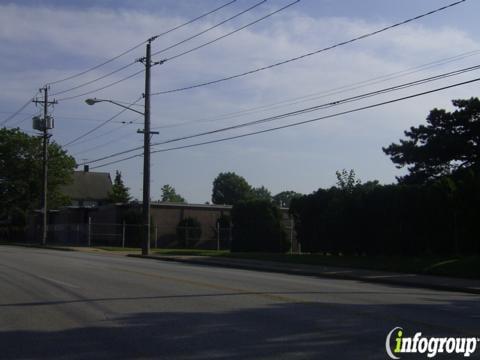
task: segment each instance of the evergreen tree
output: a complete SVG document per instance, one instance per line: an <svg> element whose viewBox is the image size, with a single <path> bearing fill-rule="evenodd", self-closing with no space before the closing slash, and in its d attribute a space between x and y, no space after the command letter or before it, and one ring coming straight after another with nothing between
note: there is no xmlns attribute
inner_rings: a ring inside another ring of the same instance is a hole
<svg viewBox="0 0 480 360"><path fill-rule="evenodd" d="M176 193L176 191L174 187L168 184L166 184L161 188L162 194L161 201L164 202L184 203L186 202L184 198L180 195Z"/></svg>
<svg viewBox="0 0 480 360"><path fill-rule="evenodd" d="M400 140L399 144L393 143L383 150L399 168L408 167L409 174L397 179L403 183L409 183L422 184L446 176L461 173L465 170L478 170L480 163L480 101L477 97L464 100L452 100L453 105L458 109L452 112L441 109L432 109L426 120L427 124L416 127L411 127L409 131L405 131L406 140Z"/></svg>
<svg viewBox="0 0 480 360"><path fill-rule="evenodd" d="M112 189L108 195L109 195L109 201L113 203L127 203L130 201L131 197L129 193L129 188L125 186L120 172L117 169L116 173L113 186L112 185Z"/></svg>

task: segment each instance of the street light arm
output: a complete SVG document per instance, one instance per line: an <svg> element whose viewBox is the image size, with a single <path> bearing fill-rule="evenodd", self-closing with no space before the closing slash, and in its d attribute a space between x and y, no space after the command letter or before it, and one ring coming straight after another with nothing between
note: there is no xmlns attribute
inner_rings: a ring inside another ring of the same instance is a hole
<svg viewBox="0 0 480 360"><path fill-rule="evenodd" d="M112 100L106 99L99 99L95 98L93 99L86 99L85 102L89 105L93 105L99 102L108 102L137 113L143 116L145 115L143 112L136 110L128 106L124 105Z"/></svg>

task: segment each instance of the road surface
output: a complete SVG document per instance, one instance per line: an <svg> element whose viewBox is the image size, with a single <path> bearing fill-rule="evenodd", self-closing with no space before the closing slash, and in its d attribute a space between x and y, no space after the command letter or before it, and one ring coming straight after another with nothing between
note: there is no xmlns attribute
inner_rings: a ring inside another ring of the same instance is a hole
<svg viewBox="0 0 480 360"><path fill-rule="evenodd" d="M397 287L349 281L192 265L107 255L0 246L0 359L93 359L97 358L120 359L139 358L176 359L387 359L385 340L389 331L400 325L408 335L419 331L428 336L480 337L480 296L476 295ZM477 358L480 354L479 348L470 358Z"/></svg>

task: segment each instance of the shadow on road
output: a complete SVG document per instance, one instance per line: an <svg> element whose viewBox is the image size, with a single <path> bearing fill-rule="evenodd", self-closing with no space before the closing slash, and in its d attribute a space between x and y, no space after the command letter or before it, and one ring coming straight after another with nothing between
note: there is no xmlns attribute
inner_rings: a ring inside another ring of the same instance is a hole
<svg viewBox="0 0 480 360"><path fill-rule="evenodd" d="M159 311L151 313L140 312L78 328L55 331L0 331L1 358L10 359L44 358L53 359L89 359L98 358L121 359L132 358L245 359L254 358L277 359L386 359L385 338L387 333L396 326L402 326L408 334L421 330L425 335L464 336L476 330L476 336L480 335L480 323L478 299L472 299L431 305L395 304L370 305L323 303L280 303L228 312L195 312L195 303L189 304L192 311L176 312L160 311L163 303L159 302ZM426 319L436 313L438 326L427 325ZM454 317L456 311L464 317ZM443 320L439 314L444 314Z"/></svg>

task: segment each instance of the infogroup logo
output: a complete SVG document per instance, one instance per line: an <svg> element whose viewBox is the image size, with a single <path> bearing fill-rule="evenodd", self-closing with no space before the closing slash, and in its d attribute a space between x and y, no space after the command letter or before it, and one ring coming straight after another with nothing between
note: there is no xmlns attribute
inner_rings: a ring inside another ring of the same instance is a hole
<svg viewBox="0 0 480 360"><path fill-rule="evenodd" d="M439 354L443 353L463 355L464 357L468 357L476 351L480 339L475 337L465 337L461 338L449 337L423 337L421 332L416 332L413 337L408 337L404 336L404 330L400 327L396 327L388 333L385 345L387 354L390 358L395 360L400 359L402 354L422 354L429 358L433 358Z"/></svg>

